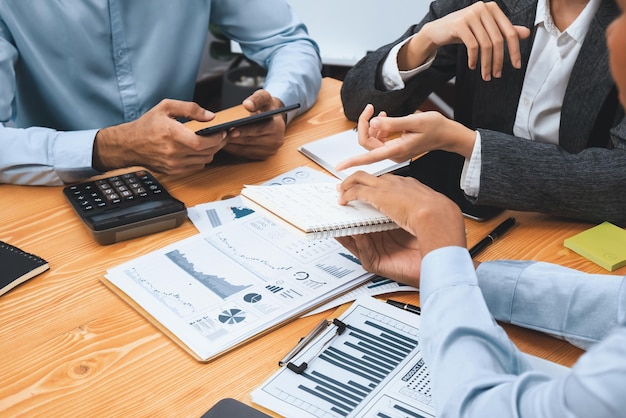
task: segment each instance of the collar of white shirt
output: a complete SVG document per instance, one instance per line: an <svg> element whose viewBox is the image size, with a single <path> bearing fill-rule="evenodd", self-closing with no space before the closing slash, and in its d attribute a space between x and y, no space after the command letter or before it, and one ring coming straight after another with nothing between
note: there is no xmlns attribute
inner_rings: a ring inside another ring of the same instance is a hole
<svg viewBox="0 0 626 418"><path fill-rule="evenodd" d="M550 0L539 0L535 20L535 26L542 24L550 35L558 39L557 45L563 45L569 37L578 43L582 43L587 32L591 21L599 8L601 0L590 0L584 9L572 24L562 32L556 26L552 17L550 9Z"/></svg>

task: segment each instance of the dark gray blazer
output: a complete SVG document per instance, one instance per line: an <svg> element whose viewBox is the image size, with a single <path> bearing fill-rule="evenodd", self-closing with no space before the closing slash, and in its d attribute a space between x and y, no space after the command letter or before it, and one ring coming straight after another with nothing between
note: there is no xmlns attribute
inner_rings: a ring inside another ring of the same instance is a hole
<svg viewBox="0 0 626 418"><path fill-rule="evenodd" d="M623 107L619 104L616 87L610 74L605 36L606 27L620 13L613 0L604 0L591 25L571 75L563 102L558 146L534 142L513 136L513 126L534 34L521 42L522 68L518 71L505 59L502 77L488 82L481 81L480 71L467 68L467 53L464 45L450 45L440 49L431 68L412 78L401 91L386 91L381 80L381 66L389 51L394 45L416 32L427 22L469 5L473 0L440 0L432 3L429 12L421 23L413 26L398 40L367 55L347 73L341 92L345 115L355 121L367 103L375 104L376 112L384 110L391 116L406 115L416 110L436 87L455 77L455 119L471 129L479 129L482 140L482 155L481 190L475 203L494 205L516 210L536 211L596 222L607 220L626 226L626 120ZM533 28L537 0L496 0L500 7L513 23Z"/></svg>

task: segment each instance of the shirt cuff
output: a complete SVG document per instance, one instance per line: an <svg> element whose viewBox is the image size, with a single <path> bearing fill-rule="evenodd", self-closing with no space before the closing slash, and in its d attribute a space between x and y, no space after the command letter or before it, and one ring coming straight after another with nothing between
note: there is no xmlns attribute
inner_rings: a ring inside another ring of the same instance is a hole
<svg viewBox="0 0 626 418"><path fill-rule="evenodd" d="M480 181L482 160L481 159L481 136L479 131L476 131L476 137L474 146L470 158L465 160L460 180L460 187L462 188L466 195L473 197L477 197L480 190Z"/></svg>
<svg viewBox="0 0 626 418"><path fill-rule="evenodd" d="M64 183L73 183L101 173L93 169L92 165L94 140L98 130L85 130L83 131L59 132L53 150L55 170Z"/></svg>
<svg viewBox="0 0 626 418"><path fill-rule="evenodd" d="M406 71L399 71L397 63L397 55L404 44L409 41L412 37L410 37L393 47L388 54L386 59L383 63L382 70L383 85L390 91L403 89L405 86L405 82L415 75L427 70L432 64L436 56L436 51L421 65L416 68Z"/></svg>
<svg viewBox="0 0 626 418"><path fill-rule="evenodd" d="M515 291L519 278L523 272L533 261L500 260L489 262L481 263L476 270L478 281L485 300L490 311L495 318L507 322L511 323Z"/></svg>
<svg viewBox="0 0 626 418"><path fill-rule="evenodd" d="M451 286L462 285L476 285L478 284L472 260L467 249L462 247L454 246L450 246L437 249L430 252L423 258L422 262L420 278L420 299L422 304L425 304L429 296L440 289Z"/></svg>

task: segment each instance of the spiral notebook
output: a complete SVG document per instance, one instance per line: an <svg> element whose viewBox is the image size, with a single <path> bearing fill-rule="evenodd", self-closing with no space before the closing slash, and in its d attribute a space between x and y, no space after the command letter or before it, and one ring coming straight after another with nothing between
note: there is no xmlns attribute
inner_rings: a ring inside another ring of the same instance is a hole
<svg viewBox="0 0 626 418"><path fill-rule="evenodd" d="M35 276L49 269L49 265L47 261L35 255L22 250L17 247L2 241L0 241L0 275L0 296L22 283Z"/></svg>
<svg viewBox="0 0 626 418"><path fill-rule="evenodd" d="M326 182L273 186L245 186L240 195L256 206L297 229L309 238L319 239L353 235L382 231L399 228L394 222L377 209L365 202L355 200L344 206L338 203L338 193L336 189L337 182Z"/></svg>

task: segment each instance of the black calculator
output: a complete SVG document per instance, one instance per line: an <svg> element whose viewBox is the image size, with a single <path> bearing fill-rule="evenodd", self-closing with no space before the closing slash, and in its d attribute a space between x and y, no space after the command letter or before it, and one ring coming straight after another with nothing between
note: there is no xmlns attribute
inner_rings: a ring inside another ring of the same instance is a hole
<svg viewBox="0 0 626 418"><path fill-rule="evenodd" d="M101 244L109 244L177 227L183 223L188 215L184 203L172 197L162 185L146 169L101 179L67 186L62 190L81 219L91 232L96 241Z"/></svg>

